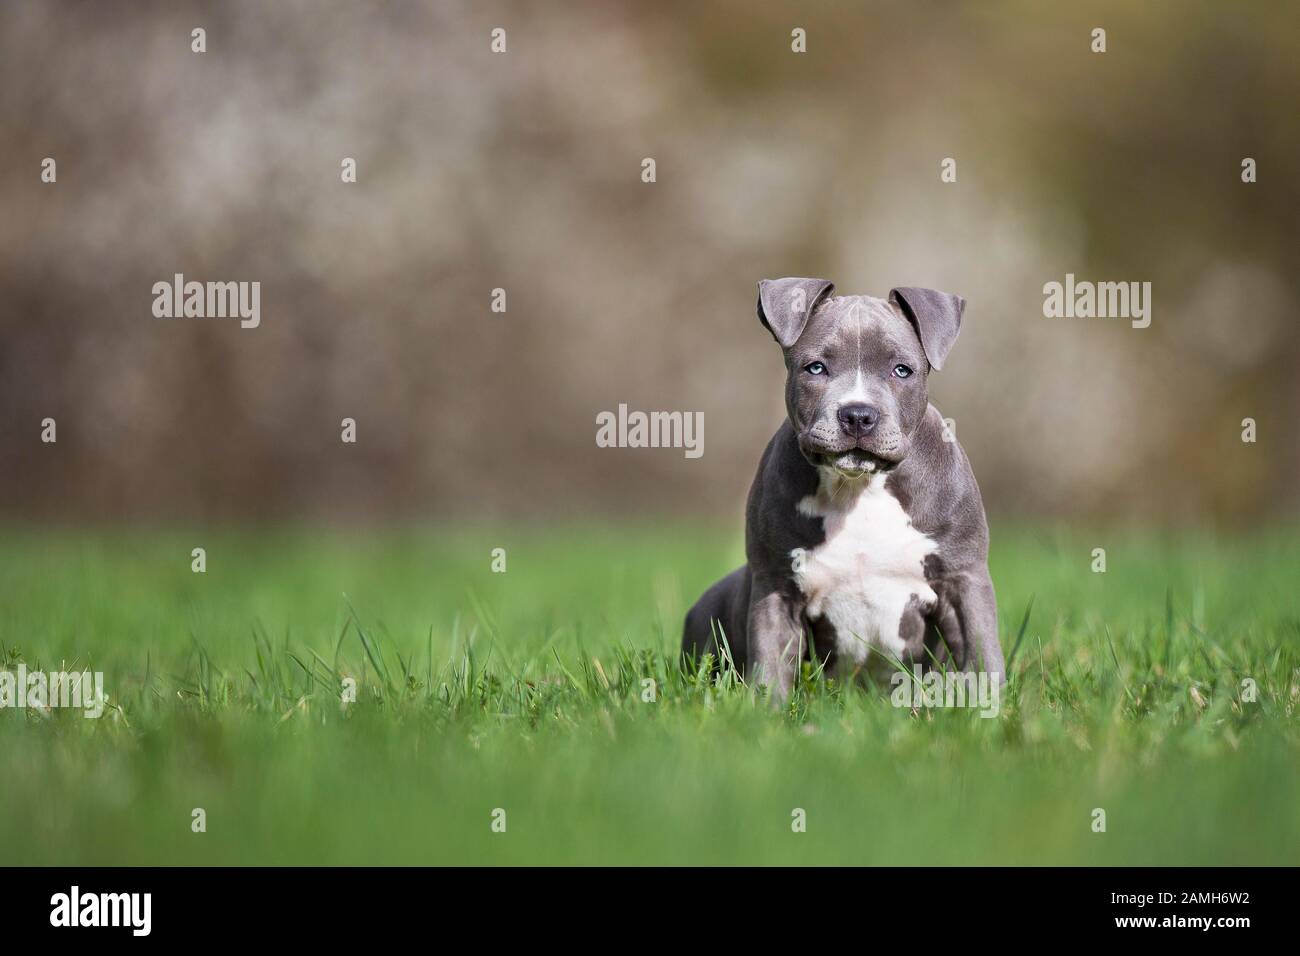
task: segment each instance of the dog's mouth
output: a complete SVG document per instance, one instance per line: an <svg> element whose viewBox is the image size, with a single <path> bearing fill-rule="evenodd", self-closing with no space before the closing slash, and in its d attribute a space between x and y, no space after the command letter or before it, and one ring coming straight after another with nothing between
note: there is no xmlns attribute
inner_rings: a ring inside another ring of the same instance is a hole
<svg viewBox="0 0 1300 956"><path fill-rule="evenodd" d="M852 449L842 452L831 452L821 453L817 456L818 464L832 469L845 477L856 478L886 472L894 468L898 463L862 449Z"/></svg>

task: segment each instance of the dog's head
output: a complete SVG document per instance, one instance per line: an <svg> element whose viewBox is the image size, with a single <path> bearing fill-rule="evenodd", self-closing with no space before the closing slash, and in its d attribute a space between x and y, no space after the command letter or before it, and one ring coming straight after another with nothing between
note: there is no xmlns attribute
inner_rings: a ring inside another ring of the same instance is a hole
<svg viewBox="0 0 1300 956"><path fill-rule="evenodd" d="M758 316L783 349L787 370L786 405L803 454L815 467L831 469L845 477L856 478L892 468L908 456L913 433L924 418L928 404L927 381L930 369L940 369L958 334L965 301L958 296L920 288L894 288L886 299L863 296L832 297L833 283L823 279L787 278L759 282Z"/></svg>

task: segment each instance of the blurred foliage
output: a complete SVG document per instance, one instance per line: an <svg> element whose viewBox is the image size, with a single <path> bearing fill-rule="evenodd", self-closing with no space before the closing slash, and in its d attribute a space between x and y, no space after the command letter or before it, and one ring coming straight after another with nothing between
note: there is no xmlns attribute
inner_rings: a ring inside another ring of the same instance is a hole
<svg viewBox="0 0 1300 956"><path fill-rule="evenodd" d="M1300 281L1295 270L1300 24L1290 3L596 3L51 3L16 0L0 5L0 208L0 506L11 513L69 518L464 515L704 512L735 517L762 446L782 415L780 357L752 315L756 279L783 274L826 275L844 292L885 293L892 285L934 285L969 299L963 338L931 392L954 418L993 511L1238 522L1300 505ZM261 281L263 325L151 318L151 284L179 271L191 279ZM1121 321L1044 319L1041 287L1069 272L1082 279L1153 282L1153 326L1139 332ZM595 415L618 406L705 412L706 454L596 448ZM358 420L358 445L339 443L341 418ZM58 445L38 442L44 417L58 419ZM489 30L507 28L508 53L490 53ZM43 157L58 159L58 184L39 182ZM359 182L340 183L341 158L357 159ZM1258 420L1259 443L1240 442L1242 418ZM942 158L958 160L958 182L939 182ZM1259 182L1240 182L1244 156L1258 160ZM190 52L193 26L208 30L207 53ZM1107 29L1107 53L1090 52L1091 29ZM808 53L790 52L793 27L807 30ZM657 159L657 183L640 182L642 158ZM505 315L488 310L496 287L509 293Z"/></svg>

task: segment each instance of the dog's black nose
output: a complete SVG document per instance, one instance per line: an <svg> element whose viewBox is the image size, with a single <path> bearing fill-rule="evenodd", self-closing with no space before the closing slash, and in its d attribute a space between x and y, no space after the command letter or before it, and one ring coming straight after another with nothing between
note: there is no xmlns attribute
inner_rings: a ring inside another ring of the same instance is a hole
<svg viewBox="0 0 1300 956"><path fill-rule="evenodd" d="M879 410L873 406L862 403L852 403L839 407L837 414L838 420L843 430L848 434L856 438L860 438L870 433L877 424L879 417Z"/></svg>

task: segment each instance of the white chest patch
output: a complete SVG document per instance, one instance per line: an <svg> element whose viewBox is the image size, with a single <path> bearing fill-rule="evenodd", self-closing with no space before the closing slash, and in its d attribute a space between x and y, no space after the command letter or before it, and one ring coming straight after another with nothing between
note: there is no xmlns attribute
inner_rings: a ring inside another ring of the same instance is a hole
<svg viewBox="0 0 1300 956"><path fill-rule="evenodd" d="M838 655L858 664L865 663L873 648L889 657L899 657L905 647L898 630L904 611L914 595L925 609L933 606L936 596L924 577L923 560L938 547L932 539L915 529L898 500L885 489L885 476L875 475L860 484L836 487L824 476L818 492L799 501L798 510L804 515L823 518L826 539L819 547L791 555L797 584L807 599L807 616L811 619L824 618L834 627Z"/></svg>

